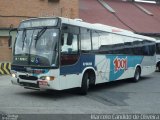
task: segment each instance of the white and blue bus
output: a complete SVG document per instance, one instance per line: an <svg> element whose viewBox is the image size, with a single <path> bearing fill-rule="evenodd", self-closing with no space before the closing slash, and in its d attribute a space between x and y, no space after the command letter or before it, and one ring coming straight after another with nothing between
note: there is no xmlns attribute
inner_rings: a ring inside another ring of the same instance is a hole
<svg viewBox="0 0 160 120"><path fill-rule="evenodd" d="M81 21L80 20L57 17L58 18L37 18L26 20L21 22L17 30L17 37L14 44L13 57L13 61L11 66L12 78L12 83L31 89L44 90L52 89L55 90L62 90L72 88L78 88L82 94L86 94L89 86L101 83L120 80L124 79L131 78L135 81L139 80L141 76L150 74L154 72L156 68L155 39L135 34L129 31L113 27L100 24L92 24Z"/></svg>

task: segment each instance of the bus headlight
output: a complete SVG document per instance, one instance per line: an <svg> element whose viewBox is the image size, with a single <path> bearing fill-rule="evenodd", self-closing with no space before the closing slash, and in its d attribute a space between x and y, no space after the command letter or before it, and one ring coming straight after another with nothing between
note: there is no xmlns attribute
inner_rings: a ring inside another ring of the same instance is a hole
<svg viewBox="0 0 160 120"><path fill-rule="evenodd" d="M17 72L13 70L11 70L11 75L13 78L17 78Z"/></svg>
<svg viewBox="0 0 160 120"><path fill-rule="evenodd" d="M16 78L16 74L14 73L12 73L12 77L15 78Z"/></svg>

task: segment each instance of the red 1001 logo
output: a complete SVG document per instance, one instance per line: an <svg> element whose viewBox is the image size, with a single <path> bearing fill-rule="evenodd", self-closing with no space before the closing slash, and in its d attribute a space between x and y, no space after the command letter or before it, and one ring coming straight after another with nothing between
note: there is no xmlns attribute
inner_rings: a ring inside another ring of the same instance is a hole
<svg viewBox="0 0 160 120"><path fill-rule="evenodd" d="M129 67L127 65L128 61L126 56L126 58L120 58L116 57L113 62L114 64L114 68L115 72L116 72L122 69L125 70Z"/></svg>

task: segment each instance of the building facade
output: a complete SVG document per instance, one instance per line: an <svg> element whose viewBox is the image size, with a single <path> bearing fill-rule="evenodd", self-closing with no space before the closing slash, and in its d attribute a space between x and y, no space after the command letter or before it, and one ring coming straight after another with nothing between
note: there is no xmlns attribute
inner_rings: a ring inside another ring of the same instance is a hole
<svg viewBox="0 0 160 120"><path fill-rule="evenodd" d="M160 39L160 7L159 0L79 0L79 7L80 11L79 16L85 21L87 21L91 23L100 23L116 27L124 29L129 30L135 33L144 35L156 38L156 39Z"/></svg>

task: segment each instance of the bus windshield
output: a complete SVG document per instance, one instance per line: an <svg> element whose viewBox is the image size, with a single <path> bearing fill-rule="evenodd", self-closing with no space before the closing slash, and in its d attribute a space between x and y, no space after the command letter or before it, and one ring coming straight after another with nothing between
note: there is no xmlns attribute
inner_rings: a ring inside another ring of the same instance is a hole
<svg viewBox="0 0 160 120"><path fill-rule="evenodd" d="M52 66L56 66L58 50L58 43L59 29L43 27L41 28L25 29L21 29L18 31L17 38L15 44L14 51L13 64L19 65L23 65L40 66L44 66L48 67Z"/></svg>

